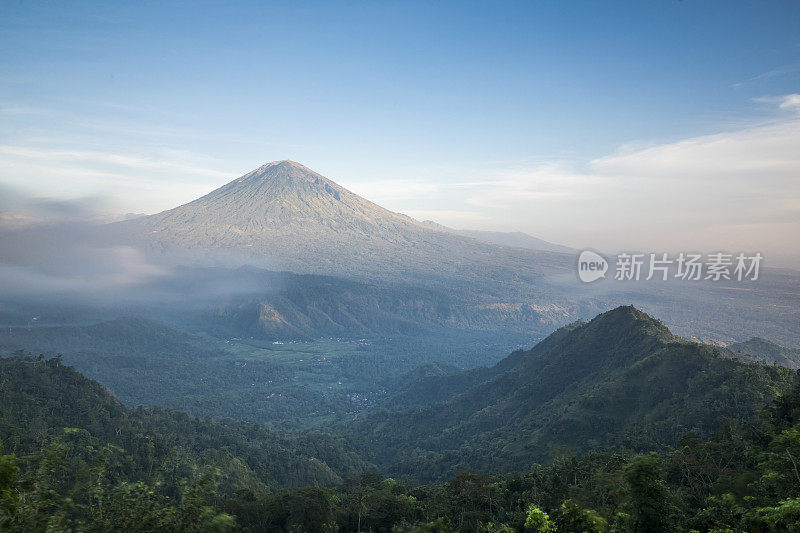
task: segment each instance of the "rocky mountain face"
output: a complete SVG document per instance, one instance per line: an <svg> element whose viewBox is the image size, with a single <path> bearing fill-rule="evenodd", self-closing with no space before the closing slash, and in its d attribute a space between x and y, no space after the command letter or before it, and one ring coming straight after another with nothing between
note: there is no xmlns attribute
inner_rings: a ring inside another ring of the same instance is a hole
<svg viewBox="0 0 800 533"><path fill-rule="evenodd" d="M569 271L573 258L565 254L509 248L457 235L429 227L407 216L392 212L364 199L296 162L280 161L265 165L192 202L161 213L112 225L116 237L128 240L160 254L192 254L209 259L227 257L256 258L260 264L274 270L288 270L301 273L321 273L376 280L404 281L438 285L478 284L502 291L522 283L528 286L548 275Z"/></svg>

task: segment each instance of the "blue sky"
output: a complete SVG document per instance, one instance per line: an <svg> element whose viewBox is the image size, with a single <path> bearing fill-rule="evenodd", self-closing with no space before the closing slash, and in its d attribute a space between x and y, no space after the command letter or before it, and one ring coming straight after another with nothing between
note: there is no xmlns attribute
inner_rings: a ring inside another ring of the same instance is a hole
<svg viewBox="0 0 800 533"><path fill-rule="evenodd" d="M784 244L800 210L796 184L797 156L792 155L800 109L791 96L800 93L800 4L793 2L279 2L95 2L0 2L0 164L0 183L28 194L60 198L103 197L111 209L151 212L184 202L270 160L294 159L392 209L462 227L524 231L572 245L614 248L763 247L788 256L796 253ZM687 196L712 194L732 187L731 197L710 198L689 216L674 212ZM674 199L658 193L660 186L674 192L669 169L703 184L696 190L686 183ZM746 162L709 169L708 161L751 151ZM580 193L593 188L615 192L598 207ZM654 213L653 223L625 232L626 219ZM678 233L701 224L709 230L698 240L682 241ZM663 153L693 156L696 165L676 167ZM651 209L624 215L625 206L653 201ZM723 217L732 205L752 223ZM587 226L592 217L613 211L606 224ZM755 195L762 209L734 203ZM655 183L629 196L645 179ZM776 161L783 165L772 177Z"/></svg>

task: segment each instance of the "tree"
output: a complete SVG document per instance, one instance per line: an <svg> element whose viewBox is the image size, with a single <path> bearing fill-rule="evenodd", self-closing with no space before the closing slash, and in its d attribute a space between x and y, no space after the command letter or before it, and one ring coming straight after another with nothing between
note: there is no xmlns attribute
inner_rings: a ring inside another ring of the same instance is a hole
<svg viewBox="0 0 800 533"><path fill-rule="evenodd" d="M333 515L331 503L331 490L315 487L304 487L288 495L285 504L289 514L289 528L295 527L302 531L312 533L320 533L326 530L328 524L333 521Z"/></svg>
<svg viewBox="0 0 800 533"><path fill-rule="evenodd" d="M608 524L606 520L595 511L581 508L571 500L565 500L557 512L554 518L554 525L558 531L566 531L580 533L604 533L608 531Z"/></svg>
<svg viewBox="0 0 800 533"><path fill-rule="evenodd" d="M3 529L4 525L11 520L16 510L18 498L18 494L15 487L19 470L16 464L17 458L13 455L2 455L2 443L0 443L0 529Z"/></svg>
<svg viewBox="0 0 800 533"><path fill-rule="evenodd" d="M525 523L526 528L538 533L543 533L554 532L555 528L550 519L549 515L536 506L532 504L528 507Z"/></svg>
<svg viewBox="0 0 800 533"><path fill-rule="evenodd" d="M635 533L655 533L667 530L667 517L670 510L669 500L670 496L668 488L664 480L661 463L662 459L656 453L635 457L624 470L624 477L628 486L629 504L631 508L632 522L632 528Z"/></svg>
<svg viewBox="0 0 800 533"><path fill-rule="evenodd" d="M769 526L771 531L777 531L791 533L796 533L800 532L800 498L782 500L777 506L758 509L757 513L759 518Z"/></svg>

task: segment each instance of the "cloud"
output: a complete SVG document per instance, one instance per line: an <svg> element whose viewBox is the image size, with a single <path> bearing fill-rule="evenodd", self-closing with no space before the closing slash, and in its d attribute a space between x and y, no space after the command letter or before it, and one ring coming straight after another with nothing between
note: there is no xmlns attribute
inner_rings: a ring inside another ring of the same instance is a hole
<svg viewBox="0 0 800 533"><path fill-rule="evenodd" d="M800 94L789 94L777 97L759 97L752 100L756 102L769 104L775 106L780 110L800 114Z"/></svg>
<svg viewBox="0 0 800 533"><path fill-rule="evenodd" d="M800 114L800 94L789 94L791 95L784 96L779 106L782 109L787 109L795 112Z"/></svg>
<svg viewBox="0 0 800 533"><path fill-rule="evenodd" d="M408 179L395 179L373 182L343 182L342 185L353 192L376 203L383 205L390 202L394 202L410 200L417 200L426 196L439 194L441 190L441 185L432 182Z"/></svg>
<svg viewBox="0 0 800 533"><path fill-rule="evenodd" d="M794 64L774 69L754 76L740 82L734 83L730 86L738 88L751 83L767 79L770 79L794 73L800 70L800 64Z"/></svg>
<svg viewBox="0 0 800 533"><path fill-rule="evenodd" d="M38 268L34 266L0 262L0 288L4 297L37 294L67 294L79 297L89 293L98 294L108 291L122 290L144 284L154 279L168 274L168 270L147 261L142 253L133 247L125 246L95 247L82 245L76 245L52 255L57 262L59 269Z"/></svg>
<svg viewBox="0 0 800 533"><path fill-rule="evenodd" d="M774 256L790 257L800 263L800 168L800 95L790 94L769 101L777 108L787 113L780 119L732 131L696 137L643 148L626 147L581 165L565 162L557 162L497 169L479 177L462 181L442 190L440 194L456 199L453 210L461 221L470 216L464 210L471 211L475 229L521 230L557 242L578 247L592 247L606 250L635 249L658 251L709 250L725 249L769 252ZM455 219L444 210L436 222L453 225Z"/></svg>
<svg viewBox="0 0 800 533"><path fill-rule="evenodd" d="M61 148L46 148L6 144L0 146L0 182L28 192L41 194L46 189L52 197L71 198L90 196L103 196L114 201L120 211L139 210L160 211L191 200L234 178L235 174L214 169L218 162L210 158L185 151L162 149L147 155Z"/></svg>
<svg viewBox="0 0 800 533"><path fill-rule="evenodd" d="M122 218L109 213L110 208L108 199L98 195L65 199L53 197L41 197L28 195L16 188L7 186L0 183L0 231L38 225L98 221L109 221Z"/></svg>
<svg viewBox="0 0 800 533"><path fill-rule="evenodd" d="M792 94L783 97L779 104L779 109L789 110L800 113L800 94Z"/></svg>
<svg viewBox="0 0 800 533"><path fill-rule="evenodd" d="M173 150L173 157L161 159L155 159L127 154L108 153L97 151L64 150L54 149L40 149L8 145L0 145L0 155L20 159L54 163L61 162L80 162L88 164L105 164L137 170L177 171L184 174L191 174L199 176L209 176L219 178L230 177L229 173L218 171L201 166L197 166L184 160L182 161L176 160L175 154L180 153Z"/></svg>
<svg viewBox="0 0 800 533"><path fill-rule="evenodd" d="M48 114L45 110L40 109L26 106L13 105L11 106L6 106L0 107L0 115L13 116L42 115Z"/></svg>
<svg viewBox="0 0 800 533"><path fill-rule="evenodd" d="M107 297L111 297L115 291L128 290L168 275L169 271L164 267L151 262L141 251L131 246L119 244L105 244L98 231L101 226L86 221L87 214L83 210L83 205L78 203L61 206L61 211L55 210L50 206L48 219L27 216L15 227L13 222L19 222L19 217L10 219L12 223L0 231L0 293L4 298L34 295L58 294L81 298L108 292ZM38 205L35 199L28 199L30 205ZM55 218L54 213L61 213L65 217Z"/></svg>
<svg viewBox="0 0 800 533"><path fill-rule="evenodd" d="M0 294L4 297L57 293L79 297L84 294L128 289L168 275L168 269L150 262L141 251L131 246L105 243L98 231L104 223L116 219L104 212L108 202L103 198L95 196L66 199L32 196L13 188L0 184Z"/></svg>
<svg viewBox="0 0 800 533"><path fill-rule="evenodd" d="M726 182L739 179L756 180L763 186L766 180L787 185L795 177L800 166L800 150L796 150L800 136L800 120L790 120L781 123L754 127L743 130L699 137L627 153L619 153L595 159L589 165L591 172L606 176L665 180L673 184L683 181Z"/></svg>

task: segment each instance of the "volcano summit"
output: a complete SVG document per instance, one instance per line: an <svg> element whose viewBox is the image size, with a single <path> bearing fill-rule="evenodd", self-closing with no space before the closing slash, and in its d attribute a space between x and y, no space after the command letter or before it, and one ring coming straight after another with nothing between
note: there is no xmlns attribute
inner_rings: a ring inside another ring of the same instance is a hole
<svg viewBox="0 0 800 533"><path fill-rule="evenodd" d="M533 279L548 271L567 269L571 259L568 255L517 249L488 243L429 227L407 216L389 211L365 199L298 163L290 161L278 161L264 165L194 201L164 212L114 225L126 238L152 252L168 254L191 251L213 255L218 251L259 258L271 268L302 273L321 273L382 280L429 281L448 279L482 282L493 279L505 282L521 278Z"/></svg>

